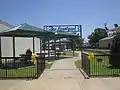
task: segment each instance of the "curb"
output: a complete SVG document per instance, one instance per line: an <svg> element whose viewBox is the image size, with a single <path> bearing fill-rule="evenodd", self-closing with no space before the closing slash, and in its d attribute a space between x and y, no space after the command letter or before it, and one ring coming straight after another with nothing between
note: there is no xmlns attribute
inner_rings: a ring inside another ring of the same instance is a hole
<svg viewBox="0 0 120 90"><path fill-rule="evenodd" d="M82 70L84 69L79 68L80 73L81 72L85 79L90 79L90 77Z"/></svg>

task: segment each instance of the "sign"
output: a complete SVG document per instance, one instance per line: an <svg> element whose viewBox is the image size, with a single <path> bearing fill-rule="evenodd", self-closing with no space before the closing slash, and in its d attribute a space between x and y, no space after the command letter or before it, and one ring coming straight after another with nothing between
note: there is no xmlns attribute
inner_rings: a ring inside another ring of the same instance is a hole
<svg viewBox="0 0 120 90"><path fill-rule="evenodd" d="M44 27L45 31L49 31L58 32L64 32L71 33L75 34L80 35L81 31L81 25L47 25L45 26Z"/></svg>
<svg viewBox="0 0 120 90"><path fill-rule="evenodd" d="M61 31L76 31L76 28L74 27L49 27L48 30Z"/></svg>

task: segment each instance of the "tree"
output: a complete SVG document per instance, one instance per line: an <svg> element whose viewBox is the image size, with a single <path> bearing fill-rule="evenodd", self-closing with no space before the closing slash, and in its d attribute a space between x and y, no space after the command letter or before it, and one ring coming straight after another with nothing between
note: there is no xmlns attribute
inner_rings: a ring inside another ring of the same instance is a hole
<svg viewBox="0 0 120 90"><path fill-rule="evenodd" d="M97 28L93 31L95 32L90 33L92 34L88 36L89 42L92 46L99 42L99 40L108 36L107 33L107 31L105 29L101 28Z"/></svg>
<svg viewBox="0 0 120 90"><path fill-rule="evenodd" d="M116 34L116 36L114 37L111 49L111 55L109 57L109 62L112 66L119 67L120 67L120 34Z"/></svg>
<svg viewBox="0 0 120 90"><path fill-rule="evenodd" d="M75 49L80 49L84 40L85 39L81 39L80 37L77 37L73 38L69 38L69 39L71 42L71 47L73 47L73 39L74 41Z"/></svg>
<svg viewBox="0 0 120 90"><path fill-rule="evenodd" d="M79 38L81 37L76 37L74 40L75 44L77 49L80 49L83 43L84 39Z"/></svg>

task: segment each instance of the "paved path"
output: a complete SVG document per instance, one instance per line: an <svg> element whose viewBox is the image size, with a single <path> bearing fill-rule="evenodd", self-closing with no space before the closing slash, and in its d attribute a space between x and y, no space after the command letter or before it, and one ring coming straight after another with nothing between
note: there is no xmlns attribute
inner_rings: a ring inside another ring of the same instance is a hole
<svg viewBox="0 0 120 90"><path fill-rule="evenodd" d="M69 59L64 59L57 61L53 64L51 69L47 70L42 74L40 78L35 80L29 81L27 81L23 83L18 84L12 88L8 89L1 89L1 85L0 87L0 90L120 90L120 84L119 86L120 80L120 78L98 78L84 79L84 78L77 68L76 68L74 64L74 60L77 59L77 60L80 58L67 58Z"/></svg>
<svg viewBox="0 0 120 90"><path fill-rule="evenodd" d="M13 89L19 86L20 85L22 85L27 82L24 80L9 80L5 79L7 80L0 80L0 90L15 90Z"/></svg>
<svg viewBox="0 0 120 90"><path fill-rule="evenodd" d="M120 83L119 85L120 81L120 78L119 77L115 78L110 77L108 78L94 78L88 79L84 79L82 83L83 90L120 90Z"/></svg>
<svg viewBox="0 0 120 90"><path fill-rule="evenodd" d="M22 85L17 88L13 89L16 90L82 90L80 83L81 83L84 78L77 68L75 67L74 62L74 58L70 58L61 60L55 62L50 70L45 70L45 71L42 76L38 79L34 80L31 81L26 83L24 86Z"/></svg>

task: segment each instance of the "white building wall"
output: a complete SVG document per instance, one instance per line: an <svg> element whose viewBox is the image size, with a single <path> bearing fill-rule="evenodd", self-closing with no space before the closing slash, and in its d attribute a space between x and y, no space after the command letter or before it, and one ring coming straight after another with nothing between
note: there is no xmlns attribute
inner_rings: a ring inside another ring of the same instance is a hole
<svg viewBox="0 0 120 90"><path fill-rule="evenodd" d="M25 38L21 37L16 37L15 40L15 48L16 54L15 52L16 56L19 56L19 54L25 54L27 49L30 48L32 52L33 50L33 38L27 38L23 37Z"/></svg>
<svg viewBox="0 0 120 90"><path fill-rule="evenodd" d="M2 57L9 57L13 56L13 50L12 37L1 37L1 47Z"/></svg>
<svg viewBox="0 0 120 90"><path fill-rule="evenodd" d="M19 56L19 54L25 54L25 53L28 48L32 49L30 50L33 51L33 38L18 37L15 37L15 48L16 54L15 52L16 56ZM1 45L2 53L2 57L12 57L13 55L13 50L12 37L2 37L1 40ZM39 52L40 50L40 39L39 38L35 38L35 52Z"/></svg>
<svg viewBox="0 0 120 90"><path fill-rule="evenodd" d="M108 48L108 44L112 45L112 39L107 39L109 40L103 40L99 41L99 48Z"/></svg>
<svg viewBox="0 0 120 90"><path fill-rule="evenodd" d="M40 39L39 38L35 38L35 52L38 52L39 54L40 50Z"/></svg>

